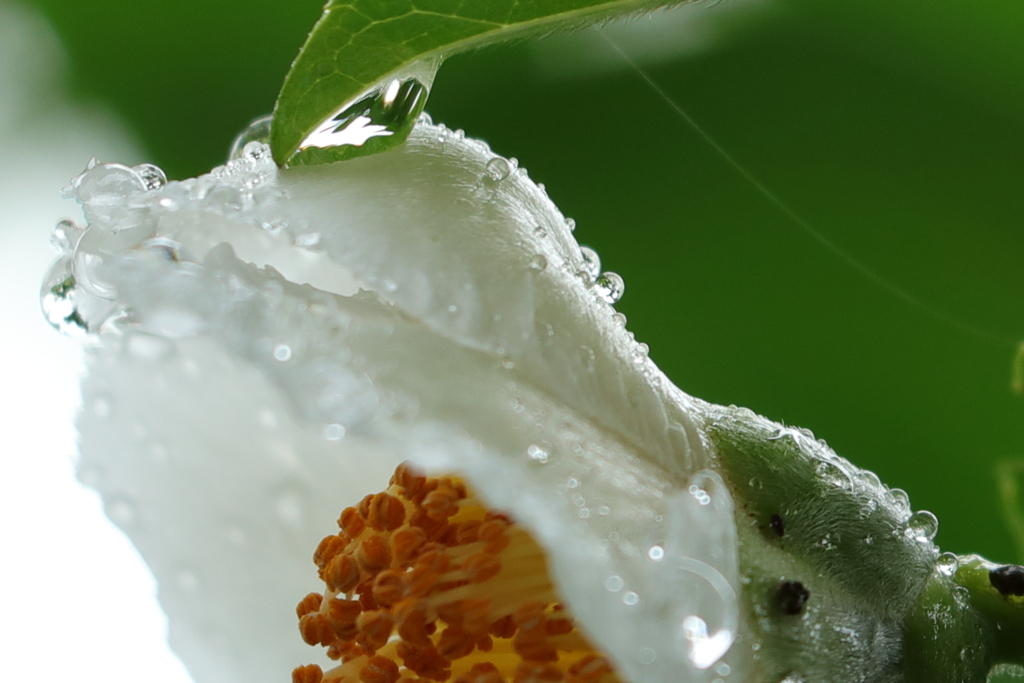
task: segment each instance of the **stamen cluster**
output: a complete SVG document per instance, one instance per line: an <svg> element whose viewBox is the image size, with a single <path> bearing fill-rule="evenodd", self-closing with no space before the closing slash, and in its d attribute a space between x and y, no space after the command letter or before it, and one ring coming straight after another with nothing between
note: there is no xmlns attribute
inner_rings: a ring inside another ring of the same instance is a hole
<svg viewBox="0 0 1024 683"><path fill-rule="evenodd" d="M509 516L486 509L458 478L426 478L405 463L397 468L386 492L368 495L355 507L345 508L338 521L340 533L323 538L313 556L327 591L307 595L297 606L300 633L307 644L326 646L328 657L341 663L325 673L319 665L300 666L293 671L293 683L425 683L429 681L467 683L619 683L610 662L589 644L557 597L548 576L544 551Z"/></svg>

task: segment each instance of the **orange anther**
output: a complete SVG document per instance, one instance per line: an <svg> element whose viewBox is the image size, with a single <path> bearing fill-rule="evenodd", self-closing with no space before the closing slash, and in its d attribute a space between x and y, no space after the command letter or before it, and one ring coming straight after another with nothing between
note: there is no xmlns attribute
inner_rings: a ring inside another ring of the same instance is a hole
<svg viewBox="0 0 1024 683"><path fill-rule="evenodd" d="M524 662L517 667L512 683L556 683L562 680L562 672L558 669L554 667L532 662Z"/></svg>
<svg viewBox="0 0 1024 683"><path fill-rule="evenodd" d="M613 672L613 668L610 663L605 657L596 655L586 655L569 667L568 674L575 683L592 683L597 681L605 675Z"/></svg>
<svg viewBox="0 0 1024 683"><path fill-rule="evenodd" d="M426 541L427 535L423 530L417 527L408 527L396 530L391 539L391 549L394 562L399 566L403 566L420 548Z"/></svg>
<svg viewBox="0 0 1024 683"><path fill-rule="evenodd" d="M436 647L439 654L446 659L451 660L455 660L467 656L473 652L475 648L475 639L467 634L460 627L452 626L443 631Z"/></svg>
<svg viewBox="0 0 1024 683"><path fill-rule="evenodd" d="M346 593L351 591L358 585L360 578L360 572L357 562L349 555L339 555L326 566L323 578L329 589L334 592Z"/></svg>
<svg viewBox="0 0 1024 683"><path fill-rule="evenodd" d="M405 589L405 585L403 577L399 572L392 570L386 570L377 575L374 581L372 591L373 596L378 605L388 607L399 601L404 597Z"/></svg>
<svg viewBox="0 0 1024 683"><path fill-rule="evenodd" d="M359 631L357 638L357 642L369 651L376 651L386 644L391 634L394 623L390 614L385 611L371 611L360 614L355 623Z"/></svg>
<svg viewBox="0 0 1024 683"><path fill-rule="evenodd" d="M427 478L415 470L408 462L399 465L391 479L391 485L397 486L402 489L402 494L408 499L416 503L420 502L426 493L425 488Z"/></svg>
<svg viewBox="0 0 1024 683"><path fill-rule="evenodd" d="M489 630L490 635L498 638L507 639L513 637L517 628L513 617L510 615L499 619L492 624Z"/></svg>
<svg viewBox="0 0 1024 683"><path fill-rule="evenodd" d="M320 666L313 664L296 667L292 673L292 683L320 683L323 679L323 672Z"/></svg>
<svg viewBox="0 0 1024 683"><path fill-rule="evenodd" d="M354 507L349 507L344 509L338 520L338 524L348 539L354 539L359 536L365 527L365 520Z"/></svg>
<svg viewBox="0 0 1024 683"><path fill-rule="evenodd" d="M357 632L356 621L362 610L361 605L355 600L331 599L328 604L326 615L332 629L338 638L345 640L353 639Z"/></svg>
<svg viewBox="0 0 1024 683"><path fill-rule="evenodd" d="M432 646L429 637L432 633L428 630L427 617L425 609L418 600L406 600L395 605L391 613L398 626L398 634L406 642L417 647L423 647Z"/></svg>
<svg viewBox="0 0 1024 683"><path fill-rule="evenodd" d="M323 599L322 595L318 593L308 593L298 604L296 608L296 615L300 618L308 614L319 610Z"/></svg>
<svg viewBox="0 0 1024 683"><path fill-rule="evenodd" d="M332 559L342 552L347 544L345 540L336 535L324 537L313 554L313 561L321 571Z"/></svg>
<svg viewBox="0 0 1024 683"><path fill-rule="evenodd" d="M467 672L455 679L454 683L504 683L504 682L497 667L487 661L483 663L476 664Z"/></svg>
<svg viewBox="0 0 1024 683"><path fill-rule="evenodd" d="M369 506L375 494L367 494L359 503L356 507L357 512L364 520L369 518Z"/></svg>
<svg viewBox="0 0 1024 683"><path fill-rule="evenodd" d="M379 493L372 497L368 510L367 522L375 529L379 531L391 531L401 526L405 520L405 508L399 499L386 493Z"/></svg>
<svg viewBox="0 0 1024 683"><path fill-rule="evenodd" d="M306 643L310 645L321 645L328 646L336 639L335 635L326 616L319 613L313 613L301 617L299 621L299 628L301 636Z"/></svg>
<svg viewBox="0 0 1024 683"><path fill-rule="evenodd" d="M574 630L574 626L571 620L564 618L557 618L555 619L549 619L545 624L545 634L551 636L564 635L570 633Z"/></svg>
<svg viewBox="0 0 1024 683"><path fill-rule="evenodd" d="M472 583L482 583L493 578L501 571L502 567L501 562L496 555L481 552L473 555L466 559L462 567L467 576L467 579Z"/></svg>
<svg viewBox="0 0 1024 683"><path fill-rule="evenodd" d="M441 484L438 488L428 494L424 499L422 504L422 508L433 520L444 520L458 512L458 496L456 491L452 487Z"/></svg>
<svg viewBox="0 0 1024 683"><path fill-rule="evenodd" d="M373 656L368 662L359 674L360 680L364 683L396 683L400 677L397 664L393 661L385 657L379 656Z"/></svg>
<svg viewBox="0 0 1024 683"><path fill-rule="evenodd" d="M542 626L546 620L544 604L536 602L521 605L512 616L518 627L522 630L532 630Z"/></svg>
<svg viewBox="0 0 1024 683"><path fill-rule="evenodd" d="M480 527L479 532L479 540L485 543L486 552L497 553L503 550L508 546L509 542L507 531L508 526L503 520L497 519L492 519L484 522Z"/></svg>
<svg viewBox="0 0 1024 683"><path fill-rule="evenodd" d="M423 678L438 681L446 681L451 677L450 662L442 657L432 646L424 647L415 647L405 642L400 642L396 648L398 656L402 659L405 667Z"/></svg>
<svg viewBox="0 0 1024 683"><path fill-rule="evenodd" d="M366 655L365 650L353 641L343 641L337 640L328 648L327 655L333 660L340 660L343 662L348 662Z"/></svg>
<svg viewBox="0 0 1024 683"><path fill-rule="evenodd" d="M387 567L391 564L391 551L388 543L381 535L373 534L361 540L355 554L356 559L363 570L371 573Z"/></svg>
<svg viewBox="0 0 1024 683"><path fill-rule="evenodd" d="M423 509L418 509L411 517L409 521L410 526L422 529L425 533L428 540L435 540L441 537L446 531L449 525L446 519L436 519Z"/></svg>
<svg viewBox="0 0 1024 683"><path fill-rule="evenodd" d="M493 639L489 636L485 636L478 640L476 644L477 649L483 652L490 652L493 648Z"/></svg>
<svg viewBox="0 0 1024 683"><path fill-rule="evenodd" d="M474 542L478 539L479 531L482 523L478 520L469 520L464 522L452 525L455 529L455 540L458 545L463 545Z"/></svg>

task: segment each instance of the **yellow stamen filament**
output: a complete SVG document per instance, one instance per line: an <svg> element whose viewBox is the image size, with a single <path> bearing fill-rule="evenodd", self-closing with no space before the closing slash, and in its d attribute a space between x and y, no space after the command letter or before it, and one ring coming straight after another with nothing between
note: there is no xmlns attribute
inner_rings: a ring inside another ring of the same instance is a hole
<svg viewBox="0 0 1024 683"><path fill-rule="evenodd" d="M316 664L295 668L292 683L493 683L620 683L609 660L588 642L558 598L549 579L544 551L509 516L486 509L457 478L426 478L405 464L398 467L386 492L368 495L357 506L344 509L338 521L340 533L323 539L313 555L326 591L307 595L297 606L300 634L307 644L325 646L329 658L341 663L325 672Z"/></svg>

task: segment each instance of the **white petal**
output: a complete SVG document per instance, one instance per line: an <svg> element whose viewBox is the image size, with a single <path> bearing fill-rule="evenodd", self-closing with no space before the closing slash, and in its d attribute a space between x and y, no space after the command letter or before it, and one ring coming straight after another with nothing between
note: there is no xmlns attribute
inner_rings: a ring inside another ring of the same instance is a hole
<svg viewBox="0 0 1024 683"><path fill-rule="evenodd" d="M585 265L563 217L522 170L499 169L486 145L421 123L406 145L394 151L341 164L277 172L266 157L247 156L205 177L148 193L133 187L124 167L96 167L76 183L92 224L75 253L76 301L93 326L120 310L93 356L82 421L82 472L109 500L120 496L137 510L125 528L154 569L171 622L172 643L200 682L285 681L291 667L315 657L296 634L293 604L317 584L310 554L341 508L384 486L390 470L403 459L465 474L492 506L511 511L549 551L558 587L587 631L632 681L706 681L714 677L709 668L728 648L739 626L735 531L729 494L715 473L695 425L702 406L672 386L643 354L579 271Z"/></svg>

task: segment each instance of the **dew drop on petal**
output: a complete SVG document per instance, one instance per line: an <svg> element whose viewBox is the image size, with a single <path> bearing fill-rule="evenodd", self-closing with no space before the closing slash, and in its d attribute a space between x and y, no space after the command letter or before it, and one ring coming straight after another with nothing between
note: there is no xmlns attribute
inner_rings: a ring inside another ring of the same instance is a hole
<svg viewBox="0 0 1024 683"><path fill-rule="evenodd" d="M272 120L272 116L268 114L254 119L242 132L237 135L232 144L229 152L228 159L231 160L242 158L247 146L252 143L256 143L269 144Z"/></svg>
<svg viewBox="0 0 1024 683"><path fill-rule="evenodd" d="M639 600L638 594L632 591L628 591L623 595L622 600L624 604L631 606L638 604Z"/></svg>
<svg viewBox="0 0 1024 683"><path fill-rule="evenodd" d="M546 449L536 444L531 444L527 449L527 453L530 459L541 464L546 464L549 460L550 454Z"/></svg>
<svg viewBox="0 0 1024 683"><path fill-rule="evenodd" d="M612 575L606 579L605 584L606 589L611 592L618 592L624 587L624 581L619 575Z"/></svg>
<svg viewBox="0 0 1024 683"><path fill-rule="evenodd" d="M346 431L343 425L336 423L330 423L323 429L324 438L329 441L340 441L345 435Z"/></svg>
<svg viewBox="0 0 1024 683"><path fill-rule="evenodd" d="M591 280L599 276L601 271L601 265L600 258L596 251L590 247L582 246L580 249L582 260L582 269L589 275Z"/></svg>
<svg viewBox="0 0 1024 683"><path fill-rule="evenodd" d="M273 350L273 355L276 360L282 362L289 361L292 357L292 350L290 346L286 344L277 344Z"/></svg>
<svg viewBox="0 0 1024 683"><path fill-rule="evenodd" d="M665 553L664 548L660 545L654 545L649 548L648 553L648 557L653 561L660 561L665 558Z"/></svg>
<svg viewBox="0 0 1024 683"><path fill-rule="evenodd" d="M146 190L157 190L165 186L167 182L167 176L161 168L153 164L148 163L144 163L132 167L141 179Z"/></svg>
<svg viewBox="0 0 1024 683"><path fill-rule="evenodd" d="M530 258L528 265L530 270L538 272L545 270L548 263L546 257L541 254L537 254Z"/></svg>
<svg viewBox="0 0 1024 683"><path fill-rule="evenodd" d="M908 521L905 533L908 538L923 543L930 542L936 535L938 528L938 521L935 515L928 511L922 510L913 514Z"/></svg>
<svg viewBox="0 0 1024 683"><path fill-rule="evenodd" d="M940 555L936 561L936 568L938 572L946 576L953 576L959 568L959 559L955 553L945 552Z"/></svg>
<svg viewBox="0 0 1024 683"><path fill-rule="evenodd" d="M485 166L486 177L493 182L499 182L508 178L511 172L511 166L507 160L502 157L495 157L488 161Z"/></svg>
<svg viewBox="0 0 1024 683"><path fill-rule="evenodd" d="M622 298L625 289L625 285L622 277L613 272L606 272L596 277L594 284L594 288L598 295L606 302L610 304L615 304Z"/></svg>

